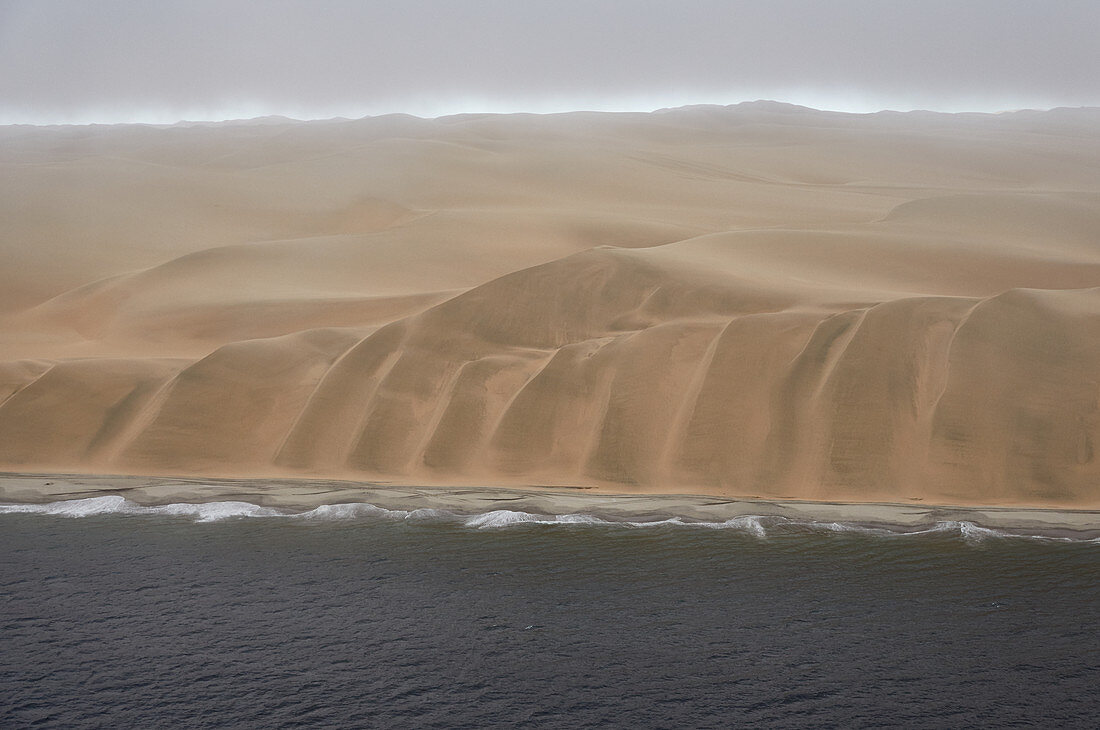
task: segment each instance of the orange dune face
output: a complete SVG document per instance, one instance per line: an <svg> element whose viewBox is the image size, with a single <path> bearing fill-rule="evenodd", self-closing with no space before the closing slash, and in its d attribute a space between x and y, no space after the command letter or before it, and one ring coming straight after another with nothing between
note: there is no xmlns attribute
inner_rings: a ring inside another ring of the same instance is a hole
<svg viewBox="0 0 1100 730"><path fill-rule="evenodd" d="M586 484L614 490L810 499L1100 508L1100 109L987 115L850 115L749 104L634 114L590 113L167 127L1 127L0 135L0 470L181 475L338 477L401 483Z"/></svg>

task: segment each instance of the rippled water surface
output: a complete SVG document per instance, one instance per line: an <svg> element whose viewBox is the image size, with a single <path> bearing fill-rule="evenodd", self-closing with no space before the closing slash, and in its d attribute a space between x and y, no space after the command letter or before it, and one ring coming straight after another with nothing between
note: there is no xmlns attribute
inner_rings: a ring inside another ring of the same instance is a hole
<svg viewBox="0 0 1100 730"><path fill-rule="evenodd" d="M248 505L157 508L88 501L0 515L0 727L377 727L594 726L681 727L1026 726L1095 727L1100 709L1100 543L1005 537L955 522L910 535L748 518L703 529L674 522L643 527L500 512L464 518L438 513L391 513L366 507L335 507L294 519Z"/></svg>

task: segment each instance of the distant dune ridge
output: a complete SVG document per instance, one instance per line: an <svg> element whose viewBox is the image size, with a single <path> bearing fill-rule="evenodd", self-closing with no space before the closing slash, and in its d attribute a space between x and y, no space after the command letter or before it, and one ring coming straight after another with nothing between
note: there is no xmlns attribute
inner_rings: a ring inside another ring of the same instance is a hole
<svg viewBox="0 0 1100 730"><path fill-rule="evenodd" d="M231 476L322 476L408 483L578 485L620 490L831 500L1100 507L1100 109L1072 109L987 115L900 114L848 115L760 101L729 107L691 107L644 114L468 115L430 120L399 116L334 121L174 126L0 127L0 470Z"/></svg>

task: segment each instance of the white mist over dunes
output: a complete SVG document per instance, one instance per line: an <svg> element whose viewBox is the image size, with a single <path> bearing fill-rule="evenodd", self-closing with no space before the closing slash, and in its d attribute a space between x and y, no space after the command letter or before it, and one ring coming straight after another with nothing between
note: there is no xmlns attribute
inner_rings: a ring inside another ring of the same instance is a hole
<svg viewBox="0 0 1100 730"><path fill-rule="evenodd" d="M799 498L1096 507L1100 324L1100 110L1072 109L994 115L929 113L849 115L765 101L728 107L691 107L648 114L466 115L429 120L399 115L350 121L0 129L4 269L0 281L0 468L111 473L335 477L415 483L591 485L618 490Z"/></svg>
<svg viewBox="0 0 1100 730"><path fill-rule="evenodd" d="M246 0L201 0L152 4L138 0L3 0L0 13L0 123L173 122L279 115L305 119L408 113L431 118L455 113L601 111L642 111L701 103L728 104L765 97L846 112L925 109L948 112L1100 105L1099 6L1090 0L989 0L900 2L789 0L684 0L674 3L586 0L522 3L493 0L308 0L281 0L261 6Z"/></svg>

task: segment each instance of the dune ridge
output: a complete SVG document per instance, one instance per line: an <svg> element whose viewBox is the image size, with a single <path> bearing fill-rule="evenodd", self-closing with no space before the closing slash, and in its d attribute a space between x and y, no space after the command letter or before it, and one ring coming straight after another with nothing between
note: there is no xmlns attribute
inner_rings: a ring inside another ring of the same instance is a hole
<svg viewBox="0 0 1100 730"><path fill-rule="evenodd" d="M413 484L590 485L607 490L799 499L1099 507L1100 369L1100 109L1069 109L996 115L895 114L851 115L762 103L664 110L650 114L475 115L429 120L406 117L174 127L0 128L0 204L5 221L0 293L0 470L104 473L341 478Z"/></svg>

